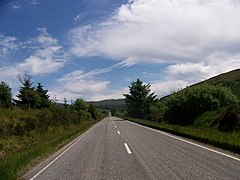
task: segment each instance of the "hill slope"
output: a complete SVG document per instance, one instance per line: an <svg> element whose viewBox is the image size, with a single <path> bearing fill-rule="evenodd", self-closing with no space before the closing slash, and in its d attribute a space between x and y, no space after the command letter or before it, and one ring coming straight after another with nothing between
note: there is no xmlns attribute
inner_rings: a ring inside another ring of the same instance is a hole
<svg viewBox="0 0 240 180"><path fill-rule="evenodd" d="M225 73L219 75L211 78L202 82L198 83L199 84L203 83L216 84L221 84L226 87L228 87L232 90L233 94L235 94L240 100L240 69L238 69Z"/></svg>

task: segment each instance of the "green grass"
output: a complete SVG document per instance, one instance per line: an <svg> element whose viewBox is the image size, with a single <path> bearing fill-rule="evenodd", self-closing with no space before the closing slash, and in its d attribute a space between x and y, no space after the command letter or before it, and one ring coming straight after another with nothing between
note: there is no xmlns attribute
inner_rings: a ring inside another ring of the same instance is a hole
<svg viewBox="0 0 240 180"><path fill-rule="evenodd" d="M49 130L45 132L41 132L32 131L28 136L20 137L9 137L4 139L0 139L0 143L3 145L0 148L0 153L4 146L8 145L7 152L8 154L1 160L0 165L0 179L16 179L25 172L28 167L34 164L40 160L44 157L54 152L62 147L69 142L74 138L78 136L85 131L95 123L98 121L84 121L79 124L75 125L71 125L68 127L59 127L49 128ZM10 148L17 148L17 146L22 146L16 151Z"/></svg>
<svg viewBox="0 0 240 180"><path fill-rule="evenodd" d="M240 132L224 133L217 130L204 128L190 127L184 127L176 125L172 125L168 124L155 122L146 120L132 118L128 118L128 120L132 121L145 126L164 131L177 135L196 140L205 143L213 145L236 153L240 153Z"/></svg>

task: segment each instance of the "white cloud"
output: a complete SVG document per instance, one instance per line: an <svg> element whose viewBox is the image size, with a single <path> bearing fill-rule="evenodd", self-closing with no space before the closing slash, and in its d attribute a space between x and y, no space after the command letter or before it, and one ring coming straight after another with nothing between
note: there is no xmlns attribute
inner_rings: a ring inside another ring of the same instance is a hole
<svg viewBox="0 0 240 180"><path fill-rule="evenodd" d="M16 41L17 40L16 37L12 36L6 36L2 34L0 34L0 56L2 56L8 54L13 50L17 50L18 49L18 45Z"/></svg>
<svg viewBox="0 0 240 180"><path fill-rule="evenodd" d="M62 78L58 79L58 83L50 91L51 96L57 95L55 96L62 101L65 97L74 99L79 98L83 98L88 100L92 99L92 96L96 96L97 94L101 94L107 90L107 85L111 82L97 79L95 79L95 75L99 74L94 72L98 72L96 71L91 71L87 73L85 73L82 71L76 70L63 76Z"/></svg>
<svg viewBox="0 0 240 180"><path fill-rule="evenodd" d="M0 75L1 79L6 81L14 85L16 81L16 77L18 74L22 74L26 73L32 75L41 75L46 74L57 71L64 66L67 60L67 54L63 50L62 46L59 45L57 39L51 37L45 28L41 28L43 29L39 29L40 33L38 37L33 38L26 42L19 42L15 46L16 37L4 37L0 44L4 47L2 53L10 53L19 50L29 49L32 51L29 57L28 57L21 62L17 62L17 63L6 66L0 67Z"/></svg>
<svg viewBox="0 0 240 180"><path fill-rule="evenodd" d="M240 35L239 31L240 27L240 4L239 0L212 0L210 1L202 0L131 0L126 4L121 6L111 18L99 24L94 24L82 27L77 27L72 30L69 35L72 44L71 53L77 56L103 56L115 60L119 60L125 65L133 65L137 63L159 63L168 64L163 77L152 82L152 87L159 96L169 94L170 92L217 75L240 67L240 56L239 52L240 46ZM126 58L126 62L121 60Z"/></svg>
<svg viewBox="0 0 240 180"><path fill-rule="evenodd" d="M38 0L30 0L29 4L30 3L32 5L39 5L40 3L40 1Z"/></svg>
<svg viewBox="0 0 240 180"><path fill-rule="evenodd" d="M82 20L87 14L85 11L84 13L80 13L76 16L73 18L74 22L76 23Z"/></svg>
<svg viewBox="0 0 240 180"><path fill-rule="evenodd" d="M154 91L161 97L169 94L172 92L185 87L205 80L216 75L227 72L240 67L240 54L235 54L237 55L233 56L224 55L223 54L219 56L213 55L210 57L208 57L209 61L207 64L201 63L182 63L171 65L166 68L166 74L163 79L155 81L152 82L152 86Z"/></svg>
<svg viewBox="0 0 240 180"><path fill-rule="evenodd" d="M19 2L15 1L9 3L9 7L13 9L17 9L21 8L21 6Z"/></svg>
<svg viewBox="0 0 240 180"><path fill-rule="evenodd" d="M123 98L122 94L127 92L127 88L114 89L110 89L110 81L103 80L99 78L99 75L102 74L112 71L115 68L119 68L131 65L127 63L127 59L125 63L125 61L121 62L109 67L100 69L96 69L88 72L84 72L79 70L72 71L71 73L66 74L61 78L57 80L57 83L50 91L51 96L53 97L56 95L59 100L63 102L63 99L67 97L72 99L81 98L82 98L86 100L93 100L114 99Z"/></svg>
<svg viewBox="0 0 240 180"><path fill-rule="evenodd" d="M218 52L228 52L232 54L236 53L240 47L240 35L239 31L240 27L240 5L235 6L236 1L228 0L217 1L217 0L208 1L198 0L143 0L134 0L129 3L121 6L114 16L106 22L99 25L95 25L76 28L71 31L70 35L73 45L72 52L76 55L81 56L102 55L115 58L125 59L130 57L134 57L142 60L158 62L196 62L207 57L213 53Z"/></svg>

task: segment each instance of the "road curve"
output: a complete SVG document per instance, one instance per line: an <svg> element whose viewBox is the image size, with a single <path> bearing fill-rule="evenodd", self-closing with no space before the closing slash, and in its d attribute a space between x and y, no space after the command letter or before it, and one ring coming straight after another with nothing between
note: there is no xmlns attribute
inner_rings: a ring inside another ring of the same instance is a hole
<svg viewBox="0 0 240 180"><path fill-rule="evenodd" d="M79 137L77 141L67 148L61 150L56 154L31 170L23 178L39 180L54 179L58 180L61 179L107 179L111 180L118 179L128 180L167 179L227 179L240 179L240 160L225 156L179 140L168 136L158 131L138 125L134 123L114 117L108 117L103 120Z"/></svg>

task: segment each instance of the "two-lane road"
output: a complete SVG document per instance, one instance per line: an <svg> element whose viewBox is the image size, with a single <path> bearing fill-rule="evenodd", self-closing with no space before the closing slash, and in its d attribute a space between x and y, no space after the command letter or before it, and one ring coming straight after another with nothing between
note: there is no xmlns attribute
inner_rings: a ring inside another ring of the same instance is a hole
<svg viewBox="0 0 240 180"><path fill-rule="evenodd" d="M26 174L25 179L57 179L107 179L111 180L116 179L134 179L138 180L157 179L235 179L240 179L240 160L236 158L223 155L178 139L165 134L159 131L154 130L114 117L108 117L97 124L85 133L72 145L51 159L41 164Z"/></svg>

